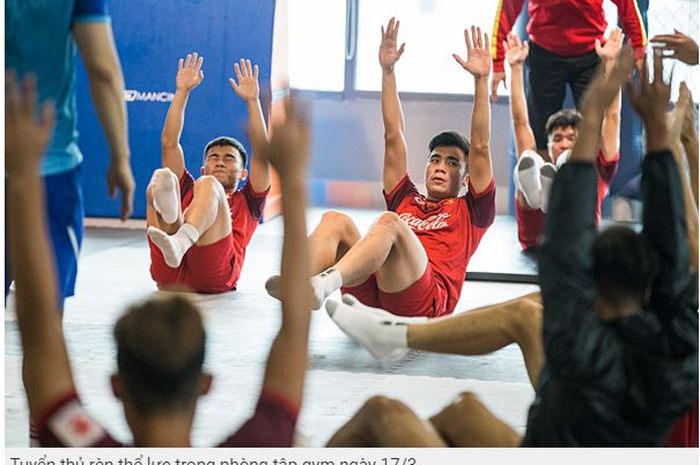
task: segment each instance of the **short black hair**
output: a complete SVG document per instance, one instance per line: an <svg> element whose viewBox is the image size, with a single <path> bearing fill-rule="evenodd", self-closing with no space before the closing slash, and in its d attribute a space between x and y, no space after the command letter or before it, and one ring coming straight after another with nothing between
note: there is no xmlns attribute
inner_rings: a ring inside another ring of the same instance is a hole
<svg viewBox="0 0 700 465"><path fill-rule="evenodd" d="M126 395L139 412L148 414L156 412L186 410L197 397L205 352L205 333L200 313L191 301L183 295L158 296L132 306L116 323L114 333L117 349L117 362L119 373L124 383Z"/></svg>
<svg viewBox="0 0 700 465"><path fill-rule="evenodd" d="M238 151L242 158L242 162L244 169L247 163L247 153L242 143L236 139L231 137L225 136L220 136L208 142L205 148L203 154L203 160L206 160L207 153L212 147L225 146L232 146Z"/></svg>
<svg viewBox="0 0 700 465"><path fill-rule="evenodd" d="M465 137L456 131L443 131L436 135L430 140L428 148L431 155L435 148L439 146L454 146L459 148L463 151L466 163L469 154L470 144L466 137Z"/></svg>
<svg viewBox="0 0 700 465"><path fill-rule="evenodd" d="M569 127L577 128L582 119L582 114L573 109L563 109L551 115L548 119L545 126L546 131L549 137L557 129Z"/></svg>
<svg viewBox="0 0 700 465"><path fill-rule="evenodd" d="M607 228L596 237L593 247L593 276L598 293L614 304L629 298L639 299L643 301L648 290L652 285L658 273L658 258L649 240L644 233L637 233L625 226L612 226Z"/></svg>

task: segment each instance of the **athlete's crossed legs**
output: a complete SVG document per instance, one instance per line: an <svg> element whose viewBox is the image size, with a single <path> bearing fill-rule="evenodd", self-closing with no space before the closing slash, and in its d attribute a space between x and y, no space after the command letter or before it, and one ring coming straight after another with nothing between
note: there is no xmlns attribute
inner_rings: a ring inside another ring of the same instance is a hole
<svg viewBox="0 0 700 465"><path fill-rule="evenodd" d="M195 181L192 201L183 213L181 208L179 179L169 168L162 168L155 171L147 189L147 215L148 235L155 245L162 251L166 264L173 268L177 268L186 252L194 245L201 246L213 244L231 234L231 220L225 191L220 182L213 176L203 176Z"/></svg>
<svg viewBox="0 0 700 465"><path fill-rule="evenodd" d="M329 211L324 214L320 223L309 236L311 255L311 267L313 275L311 281L315 297L314 308L320 308L324 300L333 292L343 286L352 287L363 283L374 273L379 289L386 293L398 293L408 288L422 277L428 265L427 255L421 243L408 226L393 212L382 213L370 228L366 235L362 238L352 219L343 213ZM273 276L266 283L267 290L273 297L278 298L279 276Z"/></svg>

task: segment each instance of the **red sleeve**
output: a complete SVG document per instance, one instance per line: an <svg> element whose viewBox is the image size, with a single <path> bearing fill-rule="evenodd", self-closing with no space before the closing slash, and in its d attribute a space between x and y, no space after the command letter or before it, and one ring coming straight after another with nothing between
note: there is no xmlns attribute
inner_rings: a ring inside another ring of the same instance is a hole
<svg viewBox="0 0 700 465"><path fill-rule="evenodd" d="M418 194L418 191L414 184L407 173L392 190L390 193L383 192L387 208L387 210L395 212L403 199L409 195Z"/></svg>
<svg viewBox="0 0 700 465"><path fill-rule="evenodd" d="M612 0L617 7L618 11L619 21L622 25L625 34L631 42L634 49L636 59L645 58L645 49L647 42L647 35L636 0Z"/></svg>
<svg viewBox="0 0 700 465"><path fill-rule="evenodd" d="M53 406L42 415L37 424L37 428L41 447L121 447L122 445L115 440L95 421L90 417L81 404L76 392L71 392L66 395L57 399Z"/></svg>
<svg viewBox="0 0 700 465"><path fill-rule="evenodd" d="M603 154L602 150L599 149L596 158L594 166L595 166L595 170L598 176L606 185L606 186L610 184L618 168L620 158L619 151L611 160L607 160Z"/></svg>
<svg viewBox="0 0 700 465"><path fill-rule="evenodd" d="M191 198L194 185L195 181L193 177L189 171L184 170L179 180L180 186L181 201L184 201L187 196ZM189 204L189 201L186 203Z"/></svg>
<svg viewBox="0 0 700 465"><path fill-rule="evenodd" d="M267 195L269 192L270 188L269 188L262 192L255 192L249 181L242 190L248 209L255 220L260 220L264 209Z"/></svg>
<svg viewBox="0 0 700 465"><path fill-rule="evenodd" d="M507 34L511 31L513 26L523 7L524 0L499 0L491 38L491 50L493 62L493 72L504 72L504 62L505 52L502 43L506 38Z"/></svg>
<svg viewBox="0 0 700 465"><path fill-rule="evenodd" d="M473 186L469 182L469 191L464 198L466 202L469 211L471 224L478 228L487 228L494 222L495 216L495 180L492 176L490 183L483 191L478 193L474 192Z"/></svg>
<svg viewBox="0 0 700 465"><path fill-rule="evenodd" d="M271 391L263 391L257 403L254 415L235 433L223 442L219 447L293 447L295 427L299 411L299 407L295 405L285 397Z"/></svg>

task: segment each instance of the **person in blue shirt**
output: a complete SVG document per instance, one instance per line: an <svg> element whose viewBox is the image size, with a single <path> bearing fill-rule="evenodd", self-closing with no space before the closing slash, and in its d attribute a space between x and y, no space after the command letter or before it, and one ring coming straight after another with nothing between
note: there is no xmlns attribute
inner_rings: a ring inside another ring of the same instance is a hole
<svg viewBox="0 0 700 465"><path fill-rule="evenodd" d="M127 127L127 115L123 97L124 83L105 0L6 0L5 5L5 36L6 70L21 76L32 74L36 81L38 96L41 101L53 101L56 109L56 125L40 167L46 191L48 220L56 267L59 276L60 310L64 305L65 298L74 295L78 256L82 240L84 214L81 187L81 164L83 157L78 146L77 111L75 92L76 66L76 51L80 53L89 81L92 98L108 144L110 161L106 176L110 195L121 192L121 219L126 220L132 212L134 181L129 162L130 156ZM7 296L11 280L11 268L6 258L5 296Z"/></svg>

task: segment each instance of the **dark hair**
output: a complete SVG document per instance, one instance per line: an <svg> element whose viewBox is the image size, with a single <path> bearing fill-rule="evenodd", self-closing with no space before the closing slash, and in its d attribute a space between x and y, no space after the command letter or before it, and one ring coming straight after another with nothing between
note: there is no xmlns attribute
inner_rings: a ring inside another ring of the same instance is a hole
<svg viewBox="0 0 700 465"><path fill-rule="evenodd" d="M545 127L547 134L550 135L557 129L569 127L577 128L582 119L582 115L577 111L573 109L564 109L552 114L547 120Z"/></svg>
<svg viewBox="0 0 700 465"><path fill-rule="evenodd" d="M117 321L114 332L117 348L117 361L119 373L123 380L127 396L139 412L146 413L168 410L184 410L196 400L205 352L205 334L201 316L192 302L182 295L171 295L152 298L133 306Z"/></svg>
<svg viewBox="0 0 700 465"><path fill-rule="evenodd" d="M430 155L437 146L452 146L460 148L464 154L465 162L469 154L470 144L466 138L456 131L443 131L432 138L429 143L429 153Z"/></svg>
<svg viewBox="0 0 700 465"><path fill-rule="evenodd" d="M239 153L242 159L242 164L245 168L247 161L247 153L242 143L236 139L231 137L225 136L219 136L208 143L205 147L203 154L203 160L205 160L208 152L212 147L227 146L231 146L235 148Z"/></svg>
<svg viewBox="0 0 700 465"><path fill-rule="evenodd" d="M658 271L657 256L647 237L642 233L638 234L625 226L611 226L598 235L593 246L593 276L598 293L614 304L628 298L634 298L644 301L645 295L655 279Z"/></svg>

